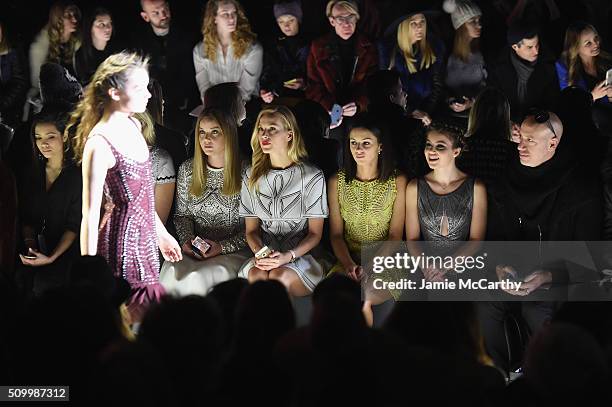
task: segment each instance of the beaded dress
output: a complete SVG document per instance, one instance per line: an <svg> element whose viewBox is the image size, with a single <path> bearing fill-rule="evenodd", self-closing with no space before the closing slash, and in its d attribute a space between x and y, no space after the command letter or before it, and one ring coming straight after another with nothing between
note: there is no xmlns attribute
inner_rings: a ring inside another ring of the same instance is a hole
<svg viewBox="0 0 612 407"><path fill-rule="evenodd" d="M174 222L181 245L192 240L196 236L215 241L221 245L221 254L205 260L197 260L185 255L181 261L176 263L164 262L160 275L160 281L168 292L180 296L193 294L204 295L216 284L236 277L240 267L249 256L245 235L244 220L239 217L240 193L225 196L222 192L224 183L223 169L215 169L208 167L206 171L206 185L201 195L195 197L189 192L193 177L193 159L189 159L180 166L178 174L176 202L176 212Z"/></svg>
<svg viewBox="0 0 612 407"><path fill-rule="evenodd" d="M435 194L425 179L421 178L418 181L418 211L421 234L424 241L432 241L439 250L448 251L457 246L455 242L468 240L471 226L475 178L469 177L456 190L444 195Z"/></svg>
<svg viewBox="0 0 612 407"><path fill-rule="evenodd" d="M345 171L338 171L338 180L337 184L339 208L344 224L344 239L352 258L357 264L361 264L361 243L387 240L395 201L397 195L396 178L395 174L384 181L377 180L365 181L354 179L347 183ZM329 272L339 272L343 270L343 266L338 262Z"/></svg>
<svg viewBox="0 0 612 407"><path fill-rule="evenodd" d="M155 227L155 211L150 157L142 163L120 154L104 136L100 135L109 146L116 161L116 165L108 170L104 184L105 210L99 229L98 253L104 257L115 275L124 279L130 284L133 293L127 302L127 306L134 321L139 321L150 303L159 301L165 292L159 281L159 263L157 237Z"/></svg>

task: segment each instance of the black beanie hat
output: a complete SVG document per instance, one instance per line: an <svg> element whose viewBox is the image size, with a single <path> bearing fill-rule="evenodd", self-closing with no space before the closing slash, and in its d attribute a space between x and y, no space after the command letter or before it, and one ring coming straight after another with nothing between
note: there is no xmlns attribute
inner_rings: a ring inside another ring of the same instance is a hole
<svg viewBox="0 0 612 407"><path fill-rule="evenodd" d="M46 63L42 65L40 72L40 87L43 104L58 102L63 102L73 104L77 102L82 94L82 87L76 78L64 67L55 63Z"/></svg>

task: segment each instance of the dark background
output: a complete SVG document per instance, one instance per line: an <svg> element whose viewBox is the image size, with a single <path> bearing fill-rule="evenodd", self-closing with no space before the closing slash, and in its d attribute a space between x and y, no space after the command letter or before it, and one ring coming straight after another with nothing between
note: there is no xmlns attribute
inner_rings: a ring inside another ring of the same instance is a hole
<svg viewBox="0 0 612 407"><path fill-rule="evenodd" d="M27 47L36 35L47 22L49 9L53 0L2 0L0 8L0 16L7 24L13 40ZM145 23L140 16L140 0L75 0L83 14L97 6L106 7L112 14L114 25L114 37L122 43L128 40L133 30L142 28ZM173 24L178 24L187 32L193 36L194 41L201 40L200 28L206 1L180 0L170 1ZM241 2L246 11L253 29L262 41L278 32L272 12L273 0L247 0ZM326 0L303 0L304 21L308 24L303 29L314 36L328 28L324 13Z"/></svg>

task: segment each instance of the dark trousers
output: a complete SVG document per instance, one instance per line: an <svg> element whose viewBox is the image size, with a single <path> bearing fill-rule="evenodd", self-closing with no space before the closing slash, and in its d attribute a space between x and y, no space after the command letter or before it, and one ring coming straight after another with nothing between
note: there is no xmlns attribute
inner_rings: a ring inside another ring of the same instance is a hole
<svg viewBox="0 0 612 407"><path fill-rule="evenodd" d="M549 322L556 307L556 303L545 301L521 302L482 302L478 303L478 312L481 329L485 342L486 350L493 360L496 366L508 373L510 365L504 324L509 315L521 316L528 329L528 334L532 335L536 333L545 323Z"/></svg>

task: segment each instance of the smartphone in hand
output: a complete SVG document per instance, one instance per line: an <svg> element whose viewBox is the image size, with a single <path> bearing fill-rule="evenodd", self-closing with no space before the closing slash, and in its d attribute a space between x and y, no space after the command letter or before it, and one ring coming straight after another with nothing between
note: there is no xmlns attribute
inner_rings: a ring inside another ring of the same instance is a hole
<svg viewBox="0 0 612 407"><path fill-rule="evenodd" d="M191 247L194 252L195 253L201 257L210 249L211 245L198 236L196 236L193 240L191 244Z"/></svg>
<svg viewBox="0 0 612 407"><path fill-rule="evenodd" d="M330 113L331 119L331 126L337 126L340 122L342 118L342 111L343 111L341 106L337 104L332 105L331 115Z"/></svg>
<svg viewBox="0 0 612 407"><path fill-rule="evenodd" d="M606 78L605 83L606 86L611 86L612 84L612 69L609 69L606 74Z"/></svg>
<svg viewBox="0 0 612 407"><path fill-rule="evenodd" d="M255 258L258 260L268 257L272 252L272 251L268 246L264 246L256 253L255 254Z"/></svg>

